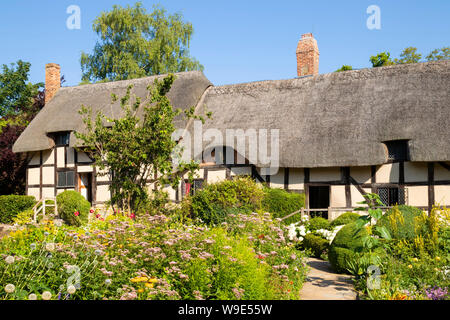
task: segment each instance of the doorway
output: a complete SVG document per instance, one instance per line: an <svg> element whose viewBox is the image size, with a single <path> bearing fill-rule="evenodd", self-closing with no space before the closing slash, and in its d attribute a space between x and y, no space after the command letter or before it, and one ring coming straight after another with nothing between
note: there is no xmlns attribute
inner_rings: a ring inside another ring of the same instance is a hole
<svg viewBox="0 0 450 320"><path fill-rule="evenodd" d="M309 186L309 209L327 209L330 205L330 186ZM328 210L324 211L314 211L310 213L310 216L313 217L319 216L328 219Z"/></svg>
<svg viewBox="0 0 450 320"><path fill-rule="evenodd" d="M90 173L81 173L79 174L78 185L78 189L81 194L85 199L91 203L92 203L92 174Z"/></svg>

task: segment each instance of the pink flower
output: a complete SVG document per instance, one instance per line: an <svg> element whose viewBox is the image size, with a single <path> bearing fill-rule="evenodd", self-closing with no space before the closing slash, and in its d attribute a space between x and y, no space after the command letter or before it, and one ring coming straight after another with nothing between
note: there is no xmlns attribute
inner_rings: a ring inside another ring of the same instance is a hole
<svg viewBox="0 0 450 320"><path fill-rule="evenodd" d="M90 213L94 213L94 210L92 209L91 208Z"/></svg>
<svg viewBox="0 0 450 320"><path fill-rule="evenodd" d="M135 214L133 213L131 213L130 216L131 219L135 219Z"/></svg>
<svg viewBox="0 0 450 320"><path fill-rule="evenodd" d="M79 216L80 213L77 211L73 214L76 216Z"/></svg>

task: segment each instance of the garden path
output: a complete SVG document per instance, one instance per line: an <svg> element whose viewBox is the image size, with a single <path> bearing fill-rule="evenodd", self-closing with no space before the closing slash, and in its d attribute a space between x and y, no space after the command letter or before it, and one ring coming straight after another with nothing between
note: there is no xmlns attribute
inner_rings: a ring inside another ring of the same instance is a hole
<svg viewBox="0 0 450 320"><path fill-rule="evenodd" d="M300 300L357 300L357 294L353 287L352 278L350 275L338 274L333 271L329 262L313 258L308 258L307 263L310 267L310 271L304 284L300 292Z"/></svg>

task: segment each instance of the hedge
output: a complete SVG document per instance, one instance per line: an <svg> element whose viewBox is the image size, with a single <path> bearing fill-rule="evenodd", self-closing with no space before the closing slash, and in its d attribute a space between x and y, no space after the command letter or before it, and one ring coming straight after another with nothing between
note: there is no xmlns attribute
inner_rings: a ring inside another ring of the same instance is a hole
<svg viewBox="0 0 450 320"><path fill-rule="evenodd" d="M272 213L274 218L281 218L294 212L300 210L303 206L304 208L305 198L304 194L295 193L286 191L282 189L278 189L264 188L264 197L262 201L262 206L265 211ZM296 222L300 219L300 214L299 214L282 221L286 224L290 224Z"/></svg>
<svg viewBox="0 0 450 320"><path fill-rule="evenodd" d="M314 257L319 258L321 257L322 253L327 252L327 251L329 247L329 241L319 236L318 236L311 233L305 235L302 243L304 248L306 249L310 249Z"/></svg>
<svg viewBox="0 0 450 320"><path fill-rule="evenodd" d="M75 191L67 190L57 195L56 199L58 208L58 213L63 220L69 225L80 226L88 221L89 213L91 205L81 194Z"/></svg>
<svg viewBox="0 0 450 320"><path fill-rule="evenodd" d="M357 213L353 212L346 212L344 213L335 219L331 222L331 227L333 227L341 225L345 225L355 221L356 220L361 216Z"/></svg>
<svg viewBox="0 0 450 320"><path fill-rule="evenodd" d="M2 195L0 198L0 223L8 224L12 223L14 218L21 212L32 208L36 203L36 199L32 196L16 195Z"/></svg>
<svg viewBox="0 0 450 320"><path fill-rule="evenodd" d="M363 247L363 238L368 234L366 229L362 228L358 230L355 222L345 225L336 235L333 241L330 246L328 253L328 257L331 264L334 270L339 273L348 273L347 268L347 261L354 257L356 251Z"/></svg>

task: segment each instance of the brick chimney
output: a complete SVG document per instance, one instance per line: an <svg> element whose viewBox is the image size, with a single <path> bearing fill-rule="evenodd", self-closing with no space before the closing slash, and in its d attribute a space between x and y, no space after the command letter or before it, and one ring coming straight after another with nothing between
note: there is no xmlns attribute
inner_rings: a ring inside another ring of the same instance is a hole
<svg viewBox="0 0 450 320"><path fill-rule="evenodd" d="M312 33L308 33L302 35L297 47L296 53L297 57L297 76L313 75L317 75L319 72L319 52L317 42L313 37Z"/></svg>
<svg viewBox="0 0 450 320"><path fill-rule="evenodd" d="M46 103L51 100L53 96L54 96L61 86L60 71L60 65L53 63L48 63L50 64L46 64L45 71L45 103Z"/></svg>

